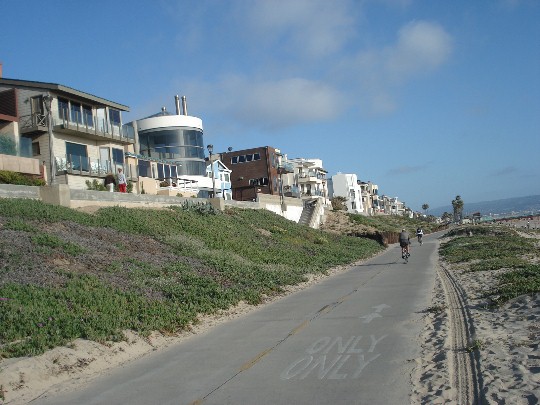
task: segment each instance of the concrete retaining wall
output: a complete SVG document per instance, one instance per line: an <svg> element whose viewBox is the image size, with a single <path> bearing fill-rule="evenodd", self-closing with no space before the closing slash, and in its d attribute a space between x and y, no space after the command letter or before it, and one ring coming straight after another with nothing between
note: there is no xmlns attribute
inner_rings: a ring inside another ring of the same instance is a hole
<svg viewBox="0 0 540 405"><path fill-rule="evenodd" d="M40 187L36 186L28 186L5 184L0 184L0 198L20 198L37 199L41 199L40 194Z"/></svg>
<svg viewBox="0 0 540 405"><path fill-rule="evenodd" d="M158 195L123 193L76 189L72 189L66 184L59 184L41 187L0 184L0 198L22 198L39 199L46 203L73 208L117 206L132 208L163 208L176 205L180 205L187 201L191 203L209 203L217 209L222 211L227 207L233 207L245 209L266 209L295 222L299 221L303 208L303 200L294 198L285 197L282 204L279 196L275 196L259 194L256 202L226 200L218 198L211 198L207 199ZM316 221L311 227L318 227L320 222Z"/></svg>

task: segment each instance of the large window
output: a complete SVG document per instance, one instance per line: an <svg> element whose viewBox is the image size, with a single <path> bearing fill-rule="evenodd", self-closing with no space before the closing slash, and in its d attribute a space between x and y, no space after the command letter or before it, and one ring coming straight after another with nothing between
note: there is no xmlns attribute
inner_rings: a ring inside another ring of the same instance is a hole
<svg viewBox="0 0 540 405"><path fill-rule="evenodd" d="M62 98L58 98L58 102L59 116L61 120L65 119L69 120L69 105L68 100Z"/></svg>
<svg viewBox="0 0 540 405"><path fill-rule="evenodd" d="M199 130L185 128L169 128L165 129L156 129L143 131L139 132L140 148L140 153L144 156L180 163L178 167L178 175L200 175L204 176L206 173L206 167L204 157L203 133Z"/></svg>
<svg viewBox="0 0 540 405"><path fill-rule="evenodd" d="M141 177L145 177L152 178L152 176L151 163L148 161L144 161L139 159L138 162L138 175Z"/></svg>
<svg viewBox="0 0 540 405"><path fill-rule="evenodd" d="M66 150L67 160L72 170L77 170L88 171L88 161L87 146L85 145L66 142Z"/></svg>
<svg viewBox="0 0 540 405"><path fill-rule="evenodd" d="M93 120L92 108L88 106L83 105L82 108L83 120L84 124L88 126L89 127L94 127Z"/></svg>
<svg viewBox="0 0 540 405"><path fill-rule="evenodd" d="M123 164L124 162L124 152L122 149L112 148L112 158L114 163L117 164Z"/></svg>
<svg viewBox="0 0 540 405"><path fill-rule="evenodd" d="M111 125L118 126L120 126L121 122L121 117L120 112L121 111L110 108L109 111L109 118Z"/></svg>
<svg viewBox="0 0 540 405"><path fill-rule="evenodd" d="M79 103L71 102L70 104L71 120L72 122L82 124L82 119L81 106Z"/></svg>

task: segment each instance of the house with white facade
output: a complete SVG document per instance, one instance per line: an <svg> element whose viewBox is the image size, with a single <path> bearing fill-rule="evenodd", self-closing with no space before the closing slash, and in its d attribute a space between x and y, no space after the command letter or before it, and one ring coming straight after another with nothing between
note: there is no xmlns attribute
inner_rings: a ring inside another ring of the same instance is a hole
<svg viewBox="0 0 540 405"><path fill-rule="evenodd" d="M287 173L282 175L282 180L284 195L294 197L307 198L316 197L320 197L326 205L328 197L327 178L327 172L323 167L322 159L314 159L298 158L290 159L285 156L284 164L292 165L292 171L290 168Z"/></svg>
<svg viewBox="0 0 540 405"><path fill-rule="evenodd" d="M345 202L347 209L347 213L366 214L362 202L362 194L360 185L358 184L358 180L356 174L349 174L339 173L332 176L329 182L329 190L331 190L330 199L337 196L345 198Z"/></svg>

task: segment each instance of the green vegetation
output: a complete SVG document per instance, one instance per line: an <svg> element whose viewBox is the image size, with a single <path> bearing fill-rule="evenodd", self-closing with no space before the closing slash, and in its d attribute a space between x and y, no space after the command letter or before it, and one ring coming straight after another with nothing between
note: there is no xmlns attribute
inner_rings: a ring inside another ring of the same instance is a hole
<svg viewBox="0 0 540 405"><path fill-rule="evenodd" d="M447 262L466 264L469 271L490 271L502 269L506 270L497 276L498 284L485 293L495 305L499 305L524 294L529 294L540 292L540 265L533 263L538 251L538 241L532 238L523 237L513 230L504 227L488 226L476 226L472 227L461 227L448 233L453 239L441 245L440 254ZM466 236L471 232L473 236Z"/></svg>
<svg viewBox="0 0 540 405"><path fill-rule="evenodd" d="M423 219L413 219L403 216L389 215L373 216L373 217L356 214L351 214L350 217L353 222L375 228L381 232L399 232L403 229L406 229L410 234L412 239L415 236L417 227L421 227L425 233L430 233L439 229L440 225L434 222L430 222Z"/></svg>
<svg viewBox="0 0 540 405"><path fill-rule="evenodd" d="M10 171L0 170L0 184L12 184L16 185L37 186L41 186L45 185L44 179L39 179L19 173Z"/></svg>
<svg viewBox="0 0 540 405"><path fill-rule="evenodd" d="M175 333L197 322L197 315L216 312L243 301L254 304L261 302L263 296L278 294L285 286L302 282L308 273L324 272L333 266L349 263L380 251L382 247L373 240L331 234L298 225L265 210L228 210L222 213L205 204L186 203L168 210L130 209L115 207L102 208L93 215L32 200L0 199L0 354L0 358L36 355L52 347L66 344L79 337L102 342L123 339L122 330L129 329L145 335L155 330L165 333Z"/></svg>

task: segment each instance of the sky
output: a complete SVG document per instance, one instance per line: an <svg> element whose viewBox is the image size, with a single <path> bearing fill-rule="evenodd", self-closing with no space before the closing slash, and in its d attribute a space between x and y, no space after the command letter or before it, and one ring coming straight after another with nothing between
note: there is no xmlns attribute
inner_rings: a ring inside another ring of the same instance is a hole
<svg viewBox="0 0 540 405"><path fill-rule="evenodd" d="M0 31L0 56L4 78L59 83L130 107L130 112L123 115L124 123L159 112L162 106L175 112L174 95L186 95L188 114L203 119L205 143L214 145L214 151L238 150L262 146L273 146L291 158L321 159L329 177L339 172L356 174L360 180L378 183L380 194L397 197L415 211L425 204L433 208L447 205L459 194L466 203L540 194L540 0L168 0L94 0L90 2L50 0L0 0L3 21Z"/></svg>

